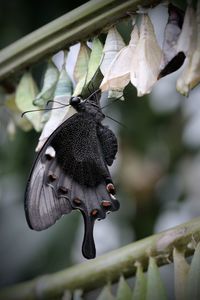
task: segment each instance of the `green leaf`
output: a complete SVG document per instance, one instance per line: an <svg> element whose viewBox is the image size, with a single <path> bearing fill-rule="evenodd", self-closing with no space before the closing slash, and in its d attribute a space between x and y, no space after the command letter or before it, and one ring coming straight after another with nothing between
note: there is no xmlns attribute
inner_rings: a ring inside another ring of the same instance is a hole
<svg viewBox="0 0 200 300"><path fill-rule="evenodd" d="M73 96L81 95L85 98L88 97L92 90L93 91L94 91L98 89L103 77L102 73L101 73L99 65L100 65L102 55L103 47L99 39L98 38L94 38L93 40L92 49L86 72L84 72L84 76L82 76L78 82L74 91Z"/></svg>
<svg viewBox="0 0 200 300"><path fill-rule="evenodd" d="M56 85L54 96L56 98L62 96L71 97L73 89L72 81L71 80L64 66L61 71L59 77L59 78ZM52 97L51 99L53 99Z"/></svg>
<svg viewBox="0 0 200 300"><path fill-rule="evenodd" d="M21 118L21 113L16 104L15 99L15 94L10 94L6 96L5 106L8 108L12 115L12 117L14 120L15 124L24 131L30 131L33 127L29 120L25 118Z"/></svg>
<svg viewBox="0 0 200 300"><path fill-rule="evenodd" d="M167 300L167 296L165 288L160 276L159 270L156 264L155 258L151 257L149 259L149 263L147 275L147 291L146 300Z"/></svg>
<svg viewBox="0 0 200 300"><path fill-rule="evenodd" d="M101 61L103 49L103 47L99 39L97 37L93 39L92 48L92 53L91 51L90 59L88 65L88 70L86 84L88 84L90 82L97 71L99 67Z"/></svg>
<svg viewBox="0 0 200 300"><path fill-rule="evenodd" d="M186 300L186 294L187 280L188 276L189 266L185 258L184 253L179 251L178 251L175 247L173 251L174 269L174 278L175 294L176 300Z"/></svg>
<svg viewBox="0 0 200 300"><path fill-rule="evenodd" d="M22 77L17 87L15 101L18 108L21 112L24 112L30 110L34 110L37 108L32 104L38 92L38 90L35 82L30 72L25 72ZM35 112L31 113L27 113L25 117L31 122L36 131L40 131L41 129L41 112Z"/></svg>
<svg viewBox="0 0 200 300"><path fill-rule="evenodd" d="M108 285L104 287L97 299L98 300L113 300L115 299L113 295L111 294L110 285Z"/></svg>
<svg viewBox="0 0 200 300"><path fill-rule="evenodd" d="M76 96L81 95L84 88L86 82L86 78L87 74L85 74L85 76L81 78L77 84L73 94L73 96Z"/></svg>
<svg viewBox="0 0 200 300"><path fill-rule="evenodd" d="M79 53L78 54L76 63L74 69L74 78L76 82L79 82L87 73L88 69L88 65L91 52L91 50L84 41L80 45Z"/></svg>
<svg viewBox="0 0 200 300"><path fill-rule="evenodd" d="M84 99L90 96L92 90L92 92L93 92L99 89L100 84L103 78L103 76L100 70L100 68L98 68L92 80L86 85L84 87L81 94Z"/></svg>
<svg viewBox="0 0 200 300"><path fill-rule="evenodd" d="M81 43L80 48L75 66L74 71L74 77L77 82L77 84L73 94L73 96L77 96L82 94L83 88L85 87L86 83L89 64L89 62L91 54L91 50L87 45L86 43Z"/></svg>
<svg viewBox="0 0 200 300"><path fill-rule="evenodd" d="M200 243L198 243L192 259L190 269L188 275L188 286L187 284L188 291L187 296L188 294L188 299L197 300L199 300L200 298Z"/></svg>
<svg viewBox="0 0 200 300"><path fill-rule="evenodd" d="M118 286L116 299L118 300L122 300L126 299L127 300L131 300L132 296L132 292L129 286L125 280L123 276L121 276L119 282Z"/></svg>
<svg viewBox="0 0 200 300"><path fill-rule="evenodd" d="M137 267L136 278L135 285L134 287L132 300L144 300L146 299L146 295L147 281L142 269L142 267L140 263L137 263Z"/></svg>
<svg viewBox="0 0 200 300"><path fill-rule="evenodd" d="M11 111L15 113L20 113L20 111L17 106L15 100L15 94L13 93L14 94L10 94L6 96L5 106Z"/></svg>
<svg viewBox="0 0 200 300"><path fill-rule="evenodd" d="M73 108L68 105L69 103L69 99L71 98L72 90L72 84L71 80L68 75L65 68L65 64L64 64L59 77L56 87L54 100L53 104L52 109L49 113L47 112L44 113L42 119L43 124L45 123L44 128L43 126L42 134L40 135L38 144L35 151L39 151L46 141L47 139L54 130L62 123L64 119L67 115L69 112L69 116L71 116L71 112L73 113L75 112ZM61 107L63 103L64 107ZM61 109L56 109L59 108Z"/></svg>
<svg viewBox="0 0 200 300"><path fill-rule="evenodd" d="M123 40L123 39L119 33L115 26L108 31L108 32L104 46L103 51L104 55L102 59L102 62L100 68L103 75L107 72L108 68L110 65L115 56L122 48L126 46L126 45Z"/></svg>
<svg viewBox="0 0 200 300"><path fill-rule="evenodd" d="M52 107L53 108L50 112L50 115L46 114L44 114L44 118L41 120L45 121L45 116L47 119L47 121L44 126L41 135L40 135L38 144L35 151L39 151L42 147L48 138L57 127L67 118L76 113L75 109L71 106L69 104L70 94L70 92L68 96L66 95L58 96L54 98L55 100ZM61 103L64 105L66 105L66 107L62 107ZM61 109L56 109L59 108Z"/></svg>
<svg viewBox="0 0 200 300"><path fill-rule="evenodd" d="M57 68L50 58L50 61L49 59L48 64L45 72L44 77L42 88L40 92L36 97L34 101L33 100L34 105L36 105L40 107L44 107L48 100L52 100L54 95L55 87L56 89L56 84L58 80L59 74L59 72Z"/></svg>

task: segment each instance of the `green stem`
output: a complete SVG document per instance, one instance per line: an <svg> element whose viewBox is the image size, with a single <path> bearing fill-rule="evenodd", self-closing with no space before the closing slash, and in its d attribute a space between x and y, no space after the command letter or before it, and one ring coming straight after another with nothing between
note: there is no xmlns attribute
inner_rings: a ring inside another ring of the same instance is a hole
<svg viewBox="0 0 200 300"><path fill-rule="evenodd" d="M148 265L148 260L149 256L155 256L158 266L168 264L172 258L172 253L175 246L180 251L184 249L186 256L190 255L194 252L188 245L193 240L200 242L200 217L173 228L133 243L95 259L72 267L54 274L46 275L27 282L2 289L0 293L0 299L5 300L19 300L54 299L61 294L67 289L71 290L80 289L87 291L104 285L108 282L114 282L118 280L121 274L127 277L134 275L136 270L135 262L140 262L145 270Z"/></svg>
<svg viewBox="0 0 200 300"><path fill-rule="evenodd" d="M127 16L127 13L134 12L139 4L143 4L145 6L155 5L160 1L156 0L123 0L125 1L117 0L92 0L55 20L35 31L22 38L9 46L0 51L0 80L4 79L15 72L27 67L36 62L55 53L60 50L68 47L82 40L86 40L90 37L102 31L104 28L113 24L123 17Z"/></svg>

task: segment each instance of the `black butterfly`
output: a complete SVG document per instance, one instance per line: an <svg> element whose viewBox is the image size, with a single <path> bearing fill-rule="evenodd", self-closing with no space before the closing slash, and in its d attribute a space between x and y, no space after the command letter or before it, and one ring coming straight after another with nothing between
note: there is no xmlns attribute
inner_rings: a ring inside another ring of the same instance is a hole
<svg viewBox="0 0 200 300"><path fill-rule="evenodd" d="M85 230L82 248L82 253L88 259L96 257L96 253L93 235L93 227L96 219L105 219L107 211L114 211L119 209L119 203L115 197L115 189L108 168L112 164L117 152L117 140L113 132L101 123L104 117L99 105L100 97L100 92L98 91L85 100L80 97L71 97L70 104L77 112L61 124L50 136L38 154L32 169L27 185L25 195L25 210L27 221L31 229L39 231L47 228L56 222L63 214L67 214L76 209L80 210L84 218ZM51 156L49 150L53 150Z"/></svg>

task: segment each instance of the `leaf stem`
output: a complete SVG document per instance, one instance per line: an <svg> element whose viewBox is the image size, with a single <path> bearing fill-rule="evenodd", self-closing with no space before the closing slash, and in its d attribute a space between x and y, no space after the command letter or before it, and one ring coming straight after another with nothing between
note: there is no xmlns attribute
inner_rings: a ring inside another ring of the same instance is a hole
<svg viewBox="0 0 200 300"><path fill-rule="evenodd" d="M99 33L106 27L110 26L115 23L121 18L128 16L128 12L132 12L136 11L138 5L142 3L146 6L154 5L161 1L155 0L147 0L143 1L139 0L92 0L62 16L33 32L24 37L5 48L0 51L0 81L18 71L30 66L30 65L54 54L58 51L67 48L71 45L81 41L86 40Z"/></svg>

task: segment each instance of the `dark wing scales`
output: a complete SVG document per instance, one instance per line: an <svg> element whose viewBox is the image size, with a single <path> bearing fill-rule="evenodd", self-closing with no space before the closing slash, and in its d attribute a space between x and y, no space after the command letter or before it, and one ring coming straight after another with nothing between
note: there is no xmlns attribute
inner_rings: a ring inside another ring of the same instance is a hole
<svg viewBox="0 0 200 300"><path fill-rule="evenodd" d="M73 177L73 179L81 184L88 186L94 186L103 180L103 178L110 177L105 161L104 155L102 152L99 139L97 135L97 124L93 118L88 114L80 113L75 115L73 120L70 118L66 126L61 129L51 142L51 146L55 149L58 163L64 171L67 174Z"/></svg>
<svg viewBox="0 0 200 300"><path fill-rule="evenodd" d="M118 145L116 136L114 134L108 127L102 125L102 124L100 125L99 125L97 129L98 135L101 145L103 153L106 163L110 166L112 165L113 161L114 160L118 149Z"/></svg>
<svg viewBox="0 0 200 300"><path fill-rule="evenodd" d="M59 126L49 138L41 150L37 157L28 182L25 197L25 208L27 220L31 228L37 230L42 230L52 225L64 214L70 213L72 209L79 209L84 217L85 231L82 249L83 255L87 258L94 258L96 253L93 235L93 228L95 220L105 218L107 212L119 209L119 203L114 196L114 188L112 182L105 160L104 154L102 151L101 143L97 135L97 124L90 116L80 113L74 115ZM50 157L44 153L50 145L55 151L55 157Z"/></svg>

